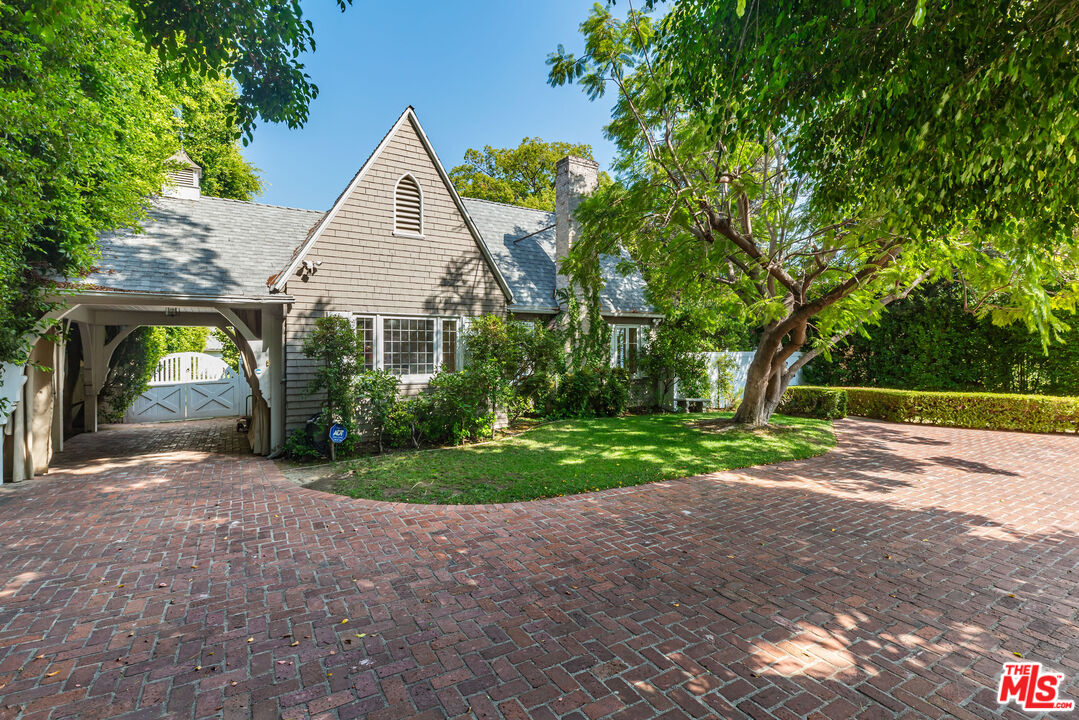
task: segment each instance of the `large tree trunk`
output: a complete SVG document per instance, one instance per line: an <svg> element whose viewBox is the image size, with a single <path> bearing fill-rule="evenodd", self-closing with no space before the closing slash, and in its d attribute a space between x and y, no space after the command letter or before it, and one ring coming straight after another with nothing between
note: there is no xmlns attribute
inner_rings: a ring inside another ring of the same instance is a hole
<svg viewBox="0 0 1079 720"><path fill-rule="evenodd" d="M782 336L778 336L774 331L766 330L763 335L748 369L745 388L742 399L734 418L734 422L755 428L767 425L772 415L778 406L794 372L787 372L786 361L794 349L782 345Z"/></svg>

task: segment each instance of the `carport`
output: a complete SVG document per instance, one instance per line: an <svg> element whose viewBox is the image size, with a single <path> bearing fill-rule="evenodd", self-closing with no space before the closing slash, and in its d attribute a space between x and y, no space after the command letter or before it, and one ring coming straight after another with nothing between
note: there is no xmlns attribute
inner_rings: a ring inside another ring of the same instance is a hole
<svg viewBox="0 0 1079 720"><path fill-rule="evenodd" d="M253 453L267 454L282 445L285 434L283 324L292 297L269 290L266 279L286 265L295 247L295 237L303 237L321 213L200 196L200 169L183 156L176 159L188 162L188 171L173 174L176 186L152 200L142 232L120 231L100 237L101 263L87 277L60 282L53 327L35 340L26 366L3 365L0 392L7 401L7 416L0 416L4 437L3 476L6 481L19 481L47 471L54 453L62 451L74 413L82 413L82 432L94 433L98 428L98 395L107 380L113 355L122 340L140 326L200 326L221 328L239 348L243 375L251 390L249 439ZM73 328L78 328L78 349L68 347Z"/></svg>

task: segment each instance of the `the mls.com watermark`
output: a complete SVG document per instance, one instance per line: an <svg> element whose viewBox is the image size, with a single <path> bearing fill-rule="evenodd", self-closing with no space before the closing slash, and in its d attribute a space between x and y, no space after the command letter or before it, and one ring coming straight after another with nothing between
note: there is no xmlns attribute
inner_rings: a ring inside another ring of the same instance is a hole
<svg viewBox="0 0 1079 720"><path fill-rule="evenodd" d="M1003 705L1015 700L1022 710L1030 712L1051 712L1070 711L1074 709L1074 701L1058 699L1058 694L1065 678L1063 674L1044 670L1039 662L1025 661L1013 663L1005 663L998 690L997 702Z"/></svg>

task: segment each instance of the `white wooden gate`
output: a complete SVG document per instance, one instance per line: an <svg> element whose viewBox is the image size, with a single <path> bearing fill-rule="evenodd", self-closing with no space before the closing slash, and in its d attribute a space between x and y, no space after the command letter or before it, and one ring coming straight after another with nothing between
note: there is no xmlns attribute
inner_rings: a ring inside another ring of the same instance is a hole
<svg viewBox="0 0 1079 720"><path fill-rule="evenodd" d="M238 416L244 414L250 387L237 371L229 367L223 360L205 353L172 353L160 360L150 381L148 389L140 395L125 415L124 422L132 423Z"/></svg>

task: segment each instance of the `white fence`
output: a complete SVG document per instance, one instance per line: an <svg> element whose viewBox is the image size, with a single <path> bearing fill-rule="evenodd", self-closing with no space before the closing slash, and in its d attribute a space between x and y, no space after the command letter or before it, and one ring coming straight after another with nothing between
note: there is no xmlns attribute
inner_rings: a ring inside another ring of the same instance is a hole
<svg viewBox="0 0 1079 720"><path fill-rule="evenodd" d="M130 423L238 416L245 414L247 399L250 395L250 389L241 375L219 358L200 353L175 353L162 358L155 369L147 390L139 396L125 415L124 421Z"/></svg>
<svg viewBox="0 0 1079 720"><path fill-rule="evenodd" d="M745 386L748 369L754 355L752 351L744 352L716 352L702 353L707 360L709 382L712 389L712 405L716 407L724 407L730 403L730 399L719 397L716 389L718 381L720 358L725 356L733 360L733 367L731 371L733 376L733 398L740 398ZM803 383L802 370L799 369L789 385L798 385ZM802 353L796 352L787 361L788 366L801 357ZM674 397L681 397L676 384Z"/></svg>
<svg viewBox="0 0 1079 720"><path fill-rule="evenodd" d="M169 354L160 360L150 380L151 386L164 384L201 381L220 380L238 376L236 371L219 358L202 353L190 352L183 352Z"/></svg>

